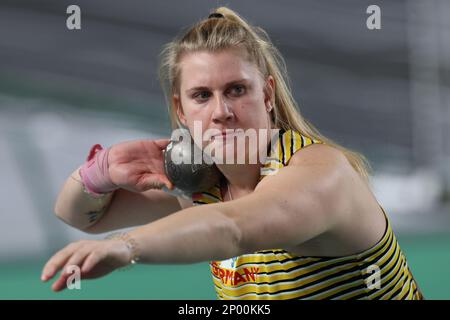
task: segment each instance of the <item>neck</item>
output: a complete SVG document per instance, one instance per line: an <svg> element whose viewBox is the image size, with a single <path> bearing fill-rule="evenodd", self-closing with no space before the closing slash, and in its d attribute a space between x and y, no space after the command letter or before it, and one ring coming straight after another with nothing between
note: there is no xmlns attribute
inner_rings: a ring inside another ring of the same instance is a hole
<svg viewBox="0 0 450 320"><path fill-rule="evenodd" d="M262 165L265 161L265 157L261 160L258 153L258 160L256 164L220 164L222 165L216 164L218 168L224 176L227 182L228 188L232 189L233 198L236 199L240 195L249 193L254 191L255 188L259 181ZM278 134L278 129L274 132L270 131L270 135L267 135L266 148L269 144L272 138Z"/></svg>
<svg viewBox="0 0 450 320"><path fill-rule="evenodd" d="M232 190L233 198L237 198L240 193L247 193L252 192L255 188L259 180L261 164L243 164L241 165L218 165L219 170L221 171L228 183L228 187Z"/></svg>

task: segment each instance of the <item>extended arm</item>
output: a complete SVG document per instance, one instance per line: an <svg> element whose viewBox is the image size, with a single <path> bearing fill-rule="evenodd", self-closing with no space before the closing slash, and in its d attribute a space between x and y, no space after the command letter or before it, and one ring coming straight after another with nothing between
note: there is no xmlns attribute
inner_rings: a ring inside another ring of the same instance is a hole
<svg viewBox="0 0 450 320"><path fill-rule="evenodd" d="M148 263L185 263L209 260L220 260L263 249L280 248L298 245L329 230L341 216L350 210L350 201L349 192L353 185L349 165L343 155L326 146L315 146L315 151L312 146L292 158L289 166L283 168L275 175L266 177L250 195L229 202L198 206L183 210L153 223L131 231L130 235L137 241L141 250L141 261ZM319 162L311 159L324 159Z"/></svg>
<svg viewBox="0 0 450 320"><path fill-rule="evenodd" d="M289 166L283 168L275 175L267 177L260 182L253 193L233 201L190 207L128 232L137 245L141 263L190 263L214 260L221 260L259 250L289 247L298 245L331 229L347 213L352 210L352 196L355 192L355 173L343 155L327 146L314 145L292 156ZM131 261L132 253L122 240L82 241L71 244L53 256L44 267L42 279L46 281L52 278L60 268L70 265L81 266L83 278L92 278L103 276L117 268L126 265ZM64 273L53 285L53 289L58 291L63 289L68 274Z"/></svg>

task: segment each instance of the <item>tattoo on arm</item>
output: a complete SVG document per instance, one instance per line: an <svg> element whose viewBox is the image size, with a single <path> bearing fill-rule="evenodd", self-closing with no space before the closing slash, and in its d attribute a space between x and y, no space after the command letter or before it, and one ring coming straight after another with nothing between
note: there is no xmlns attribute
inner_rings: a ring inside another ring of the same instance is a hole
<svg viewBox="0 0 450 320"><path fill-rule="evenodd" d="M107 206L108 205L104 205L103 207L98 210L94 211L90 211L86 213L87 217L88 217L89 223L93 223L97 221L103 214Z"/></svg>

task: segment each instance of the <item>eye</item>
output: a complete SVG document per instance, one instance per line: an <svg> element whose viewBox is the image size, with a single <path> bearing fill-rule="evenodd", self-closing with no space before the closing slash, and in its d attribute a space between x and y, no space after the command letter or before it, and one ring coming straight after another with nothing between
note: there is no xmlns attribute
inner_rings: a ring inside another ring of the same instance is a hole
<svg viewBox="0 0 450 320"><path fill-rule="evenodd" d="M235 86L231 87L230 92L232 95L237 96L243 95L245 92L245 86L241 85L233 85Z"/></svg>
<svg viewBox="0 0 450 320"><path fill-rule="evenodd" d="M193 96L194 99L199 101L203 101L210 97L210 93L207 91L202 91L195 93Z"/></svg>

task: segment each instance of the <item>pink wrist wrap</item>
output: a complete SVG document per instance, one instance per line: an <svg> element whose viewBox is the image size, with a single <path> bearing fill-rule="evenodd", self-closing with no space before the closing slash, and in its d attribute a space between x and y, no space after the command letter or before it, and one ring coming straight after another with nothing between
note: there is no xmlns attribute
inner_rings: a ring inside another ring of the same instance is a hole
<svg viewBox="0 0 450 320"><path fill-rule="evenodd" d="M110 148L103 149L101 145L97 144L91 148L88 156L86 162L82 166L79 171L82 180L84 185L87 192L95 196L101 196L106 193L119 189L111 180L109 173L108 155Z"/></svg>

